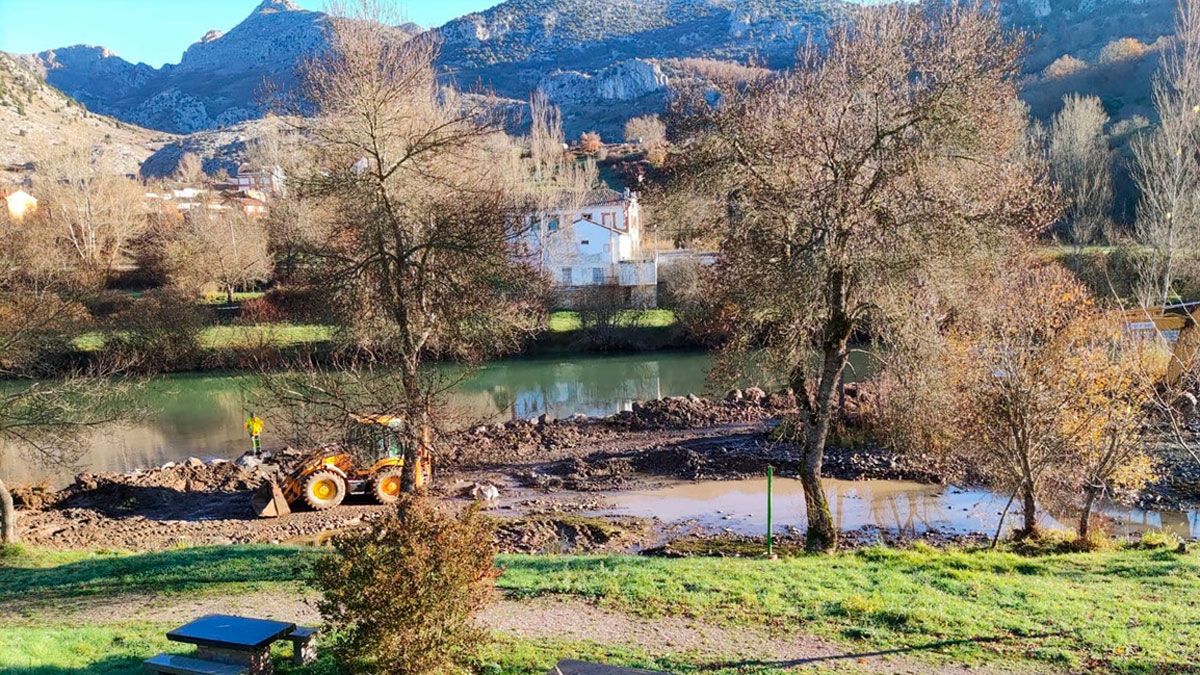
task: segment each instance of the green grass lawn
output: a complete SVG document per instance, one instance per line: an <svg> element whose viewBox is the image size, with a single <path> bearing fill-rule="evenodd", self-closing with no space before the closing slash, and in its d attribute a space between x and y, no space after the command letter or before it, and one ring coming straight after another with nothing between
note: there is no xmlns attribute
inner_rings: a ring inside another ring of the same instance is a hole
<svg viewBox="0 0 1200 675"><path fill-rule="evenodd" d="M203 347L214 350L231 349L266 344L284 348L324 342L331 339L333 328L325 325L280 323L257 325L227 325L211 326L203 330L199 339ZM661 309L646 310L627 310L619 317L620 325L627 327L662 328L673 325L677 320L673 311ZM582 328L578 312L564 310L551 313L548 320L549 331L555 333L567 333ZM77 336L73 341L74 347L82 351L98 351L104 347L104 333L92 331Z"/></svg>
<svg viewBox="0 0 1200 675"><path fill-rule="evenodd" d="M1062 554L1027 557L1008 552L973 552L875 548L823 557L803 556L778 560L699 558L677 560L631 556L501 556L500 590L516 598L550 595L575 596L643 617L681 616L723 625L747 625L796 631L834 639L855 650L899 649L916 658L1039 663L1075 672L1083 668L1132 673L1181 672L1200 660L1200 553L1178 554L1167 548ZM139 592L167 595L234 594L274 588L298 591L310 561L322 554L321 549L274 546L230 546L139 554L19 551L0 557L0 605L26 607L29 616L41 616L61 603ZM54 626L35 620L20 627L27 639L18 639L8 627L0 626L0 671L17 664L28 645L61 644L22 667L75 669L78 662L101 659L88 645L104 640L87 632L98 628ZM539 665L561 651L525 644L521 649L506 649L496 672L535 672L532 666L514 666L513 656ZM152 635L133 622L104 630L130 632L122 641L145 653ZM647 655L624 654L622 662L637 663Z"/></svg>
<svg viewBox="0 0 1200 675"><path fill-rule="evenodd" d="M620 326L628 327L662 328L674 325L677 320L675 313L668 309L647 309L645 310L626 310L622 311L618 320ZM575 331L581 328L579 312L571 310L559 310L551 313L548 322L549 331L559 333Z"/></svg>
<svg viewBox="0 0 1200 675"><path fill-rule="evenodd" d="M268 344L278 347L287 347L324 342L330 339L333 329L329 326L309 324L281 324L243 325L223 325L206 327L200 334L201 345L206 348L217 350ZM98 351L104 347L104 333L92 331L77 336L73 341L74 347L82 351Z"/></svg>

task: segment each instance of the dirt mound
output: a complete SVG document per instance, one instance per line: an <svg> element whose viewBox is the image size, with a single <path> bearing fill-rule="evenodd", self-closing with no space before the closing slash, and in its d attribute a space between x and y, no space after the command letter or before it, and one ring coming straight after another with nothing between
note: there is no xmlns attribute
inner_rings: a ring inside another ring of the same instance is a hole
<svg viewBox="0 0 1200 675"><path fill-rule="evenodd" d="M498 520L496 532L496 543L503 552L538 553L581 553L624 549L648 531L647 524L640 519L632 518L611 519L564 515L537 515L525 517Z"/></svg>
<svg viewBox="0 0 1200 675"><path fill-rule="evenodd" d="M615 436L614 430L607 428L599 419L580 417L564 420L556 420L544 415L534 420L524 420L479 427L452 435L445 444L447 451L440 459L458 467L494 464L533 459L547 452L582 447L598 440Z"/></svg>
<svg viewBox="0 0 1200 675"><path fill-rule="evenodd" d="M753 388L746 390L733 390L721 402L703 398L694 395L671 397L633 404L631 410L622 412L605 419L606 424L617 428L636 431L647 430L672 430L700 428L723 424L760 421L779 414L794 407L794 398L785 392L769 395L759 389Z"/></svg>
<svg viewBox="0 0 1200 675"><path fill-rule="evenodd" d="M85 473L78 475L73 483L44 501L43 508L51 506L61 509L89 509L107 513L153 513L159 517L191 512L198 503L209 501L215 505L223 495L236 495L240 498L257 487L265 479L261 473L244 469L236 464L223 461L204 463L196 458L180 464L171 463L155 469L125 474L99 474Z"/></svg>

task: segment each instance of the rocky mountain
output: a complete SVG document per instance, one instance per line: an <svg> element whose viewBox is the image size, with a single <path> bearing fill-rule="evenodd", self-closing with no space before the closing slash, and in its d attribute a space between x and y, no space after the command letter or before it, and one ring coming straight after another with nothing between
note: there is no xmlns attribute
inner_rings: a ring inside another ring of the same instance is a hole
<svg viewBox="0 0 1200 675"><path fill-rule="evenodd" d="M114 173L136 174L145 159L174 138L171 134L145 129L90 112L76 101L46 83L38 72L30 68L27 63L0 52L0 167L8 178L18 179L38 151L55 145L65 138L79 140L93 144L98 148L101 159Z"/></svg>
<svg viewBox="0 0 1200 675"><path fill-rule="evenodd" d="M285 89L294 83L297 65L324 45L325 14L302 9L289 0L264 0L248 17L225 34L212 29L183 53L180 63L156 69L144 64L131 64L103 48L83 46L47 51L26 58L31 64L43 72L47 81L87 105L88 109L147 127L182 133L225 126L261 116L264 87L268 82Z"/></svg>
<svg viewBox="0 0 1200 675"><path fill-rule="evenodd" d="M525 101L538 90L561 108L569 135L596 129L608 138L616 136L629 116L662 110L670 84L682 78L704 78L704 72L729 61L775 68L790 65L798 46L810 39L820 40L826 27L857 4L844 0L507 0L487 10L470 14L434 29L442 43L441 65L447 81L467 91L488 90L510 101ZM264 0L247 18L228 32L210 31L185 51L179 63L158 69L128 62L101 47L71 46L24 57L49 82L93 110L137 125L183 133L228 127L262 116L260 95L266 81L285 89L295 82L297 64L323 47L327 15L299 8L289 0ZM1155 41L1171 32L1174 0L997 0L1008 25L1030 34L1025 95L1035 114L1044 118L1056 111L1064 92L1079 91L1101 95L1115 119L1147 114L1150 75L1158 64Z"/></svg>

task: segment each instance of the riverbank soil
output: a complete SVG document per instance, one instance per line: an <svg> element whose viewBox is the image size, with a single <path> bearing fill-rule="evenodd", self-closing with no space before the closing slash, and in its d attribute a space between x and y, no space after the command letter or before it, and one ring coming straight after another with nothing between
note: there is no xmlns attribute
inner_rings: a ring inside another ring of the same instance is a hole
<svg viewBox="0 0 1200 675"><path fill-rule="evenodd" d="M798 473L799 454L793 444L773 441L772 428L795 402L785 393L769 394L752 389L715 401L689 396L635 404L631 410L602 418L540 419L477 427L454 434L439 444L434 495L463 503L492 495L484 504L499 521L498 542L503 550L515 552L626 552L663 547L675 540L735 539L733 530L718 523L676 522L649 514L630 516L613 507L621 494L689 482L761 478L769 465L783 478ZM287 450L263 464L253 459L204 463L197 459L130 474L82 474L63 490L17 490L19 536L30 545L69 549L105 546L133 550L159 550L178 546L241 543L312 543L377 517L384 509L363 497L352 497L339 508L318 512L301 509L278 519L258 519L250 507L250 495L270 474L271 462L286 463L304 455ZM830 448L825 465L825 477L844 480L897 479L936 484L941 480L921 457L897 455L877 448ZM849 546L903 542L906 537L876 530L847 533ZM977 540L980 536L924 531L910 534L935 544L958 544ZM1169 484L1173 503L1187 495L1190 483L1185 480Z"/></svg>
<svg viewBox="0 0 1200 675"><path fill-rule="evenodd" d="M768 439L775 419L790 408L789 397L751 390L722 402L683 396L633 405L633 409L603 418L540 419L479 427L455 434L440 444L434 493L443 499L467 502L481 495L481 486L495 486L500 497L486 503L500 521L498 542L508 551L564 552L627 551L658 545L673 536L668 523L611 514L605 494L678 482L762 476L769 464L782 476L799 470L795 447ZM263 466L251 459L204 463L197 459L129 474L82 474L62 490L18 489L20 539L32 545L60 548L112 547L135 550L156 550L183 545L246 543L311 542L378 517L383 508L362 497L352 497L339 508L318 512L301 509L278 519L258 519L250 507L250 494L270 476L270 462L303 455L286 450ZM831 452L827 473L838 478L904 478L925 475L884 452Z"/></svg>

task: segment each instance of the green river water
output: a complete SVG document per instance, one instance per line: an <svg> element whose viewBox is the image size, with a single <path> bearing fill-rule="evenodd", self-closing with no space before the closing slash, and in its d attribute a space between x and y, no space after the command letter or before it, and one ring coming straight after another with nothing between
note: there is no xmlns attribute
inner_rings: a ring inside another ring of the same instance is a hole
<svg viewBox="0 0 1200 675"><path fill-rule="evenodd" d="M597 416L628 409L634 401L705 392L709 357L701 352L658 352L611 356L569 354L505 360L488 363L454 392L450 403L474 420L496 421L530 418L547 412L559 418L578 413ZM156 379L140 394L150 414L141 422L130 427L98 432L89 441L89 450L80 460L78 469L94 471L128 471L196 457L203 459L236 457L249 447L242 428L255 380L252 376L233 373L172 375ZM17 482L44 480L59 482L75 471L49 473L30 462L15 445L0 444L0 475ZM271 419L267 419L263 447L272 448Z"/></svg>

